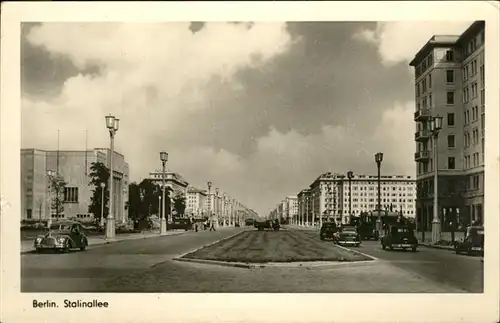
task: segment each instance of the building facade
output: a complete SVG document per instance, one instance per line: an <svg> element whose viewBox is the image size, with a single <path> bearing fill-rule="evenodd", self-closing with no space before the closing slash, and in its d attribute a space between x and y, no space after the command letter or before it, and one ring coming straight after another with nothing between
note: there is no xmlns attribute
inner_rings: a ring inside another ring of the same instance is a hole
<svg viewBox="0 0 500 323"><path fill-rule="evenodd" d="M206 214L208 209L206 208L207 202L207 193L205 190L201 190L194 187L188 187L187 191L186 200L186 214L198 218L203 218Z"/></svg>
<svg viewBox="0 0 500 323"><path fill-rule="evenodd" d="M185 196L187 195L187 190L189 183L179 174L174 172L166 171L165 174L165 185L171 188L173 192L181 194ZM162 186L163 176L162 170L156 170L149 173L149 178L156 184Z"/></svg>
<svg viewBox="0 0 500 323"><path fill-rule="evenodd" d="M90 176L92 163L99 162L109 166L110 149L97 148L92 150L76 151L50 151L34 149L21 149L21 196L22 220L45 220L58 218L71 219L85 222L94 220L94 215L88 211L92 194L94 187L89 185L91 179ZM118 223L125 223L128 219L126 208L128 200L129 166L123 155L114 151L113 202L114 216ZM54 198L54 193L49 189L51 180L48 174L49 169L56 172L66 184L63 193L61 190L63 212L58 212L51 202Z"/></svg>
<svg viewBox="0 0 500 323"><path fill-rule="evenodd" d="M477 221L483 224L484 182L484 144L485 112L485 61L484 56L485 34L485 22L479 21L472 24L462 35L452 36L433 36L420 50L409 65L415 67L415 93L416 109L414 113L416 150L415 155L418 194L416 211L420 229L430 230L433 214L433 207L435 156L437 156L439 214L443 230L449 230L452 222L456 221L462 224L467 224ZM437 116L443 117L443 124L437 139L437 151L434 151L433 137L430 131L429 120Z"/></svg>
<svg viewBox="0 0 500 323"><path fill-rule="evenodd" d="M311 201L310 196L310 190L308 189L302 189L297 195L297 201L299 217L299 223L302 224L308 224L312 222L312 214L310 202Z"/></svg>
<svg viewBox="0 0 500 323"><path fill-rule="evenodd" d="M285 199L285 210L286 216L288 223L292 223L290 222L296 223L298 214L298 203L297 196L287 196Z"/></svg>

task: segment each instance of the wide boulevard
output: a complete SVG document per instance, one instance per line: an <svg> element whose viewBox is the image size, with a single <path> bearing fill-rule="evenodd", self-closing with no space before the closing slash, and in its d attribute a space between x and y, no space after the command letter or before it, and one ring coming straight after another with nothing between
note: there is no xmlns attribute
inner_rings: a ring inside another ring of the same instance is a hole
<svg viewBox="0 0 500 323"><path fill-rule="evenodd" d="M184 234L118 242L106 245L90 247L85 252L77 251L66 254L43 254L29 253L21 255L21 292L333 292L458 292L482 292L483 264L478 257L455 254L451 251L422 247L416 252L383 251L377 241L364 241L361 247L354 249L378 259L369 262L324 266L283 266L248 269L187 262L175 262L172 258L245 230L254 230L247 228L226 228L216 231L188 232ZM306 239L318 235L315 231L295 231Z"/></svg>

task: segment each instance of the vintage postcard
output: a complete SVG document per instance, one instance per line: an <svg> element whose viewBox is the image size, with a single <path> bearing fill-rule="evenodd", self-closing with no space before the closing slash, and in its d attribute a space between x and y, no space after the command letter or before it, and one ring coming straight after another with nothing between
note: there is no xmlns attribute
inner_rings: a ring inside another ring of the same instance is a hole
<svg viewBox="0 0 500 323"><path fill-rule="evenodd" d="M1 208L1 322L59 321L174 322L498 322L499 244L498 171L499 5L491 2L199 2L143 3L7 3L2 7Z"/></svg>

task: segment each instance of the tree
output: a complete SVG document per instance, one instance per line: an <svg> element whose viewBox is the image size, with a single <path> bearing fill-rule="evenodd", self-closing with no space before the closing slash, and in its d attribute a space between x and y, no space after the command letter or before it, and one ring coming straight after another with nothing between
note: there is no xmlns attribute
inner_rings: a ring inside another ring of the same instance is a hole
<svg viewBox="0 0 500 323"><path fill-rule="evenodd" d="M108 204L109 200L109 191L108 187L110 174L109 170L103 163L99 162L92 162L90 169L91 171L89 175L90 181L88 185L93 187L91 199L90 204L88 208L88 212L93 214L96 222L100 223L102 216L107 217L109 213L109 208ZM104 189L104 211L102 208L102 195ZM101 187L101 183L105 184L104 188Z"/></svg>
<svg viewBox="0 0 500 323"><path fill-rule="evenodd" d="M175 211L177 215L182 216L183 216L186 208L186 200L184 194L183 194L180 192L176 192L172 199L173 199L173 206Z"/></svg>
<svg viewBox="0 0 500 323"><path fill-rule="evenodd" d="M138 213L140 218L148 217L152 214L158 214L159 197L161 194L160 186L156 184L150 179L145 179L138 185L139 191L139 200Z"/></svg>
<svg viewBox="0 0 500 323"><path fill-rule="evenodd" d="M129 187L128 191L129 195L127 205L129 213L129 217L133 220L137 220L141 218L140 213L140 206L141 202L140 189L138 184L134 182L129 185Z"/></svg>

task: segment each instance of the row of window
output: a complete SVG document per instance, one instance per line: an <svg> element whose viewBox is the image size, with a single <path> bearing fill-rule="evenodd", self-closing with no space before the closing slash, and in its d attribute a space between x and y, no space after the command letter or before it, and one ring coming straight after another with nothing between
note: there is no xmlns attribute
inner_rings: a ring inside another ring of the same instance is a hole
<svg viewBox="0 0 500 323"><path fill-rule="evenodd" d="M478 121L479 117L479 108L478 106L474 106L471 108L472 110L472 120L471 122L470 113L470 109L467 109L464 112L464 124L466 125L472 122L474 122ZM481 128L484 129L484 113L481 117Z"/></svg>
<svg viewBox="0 0 500 323"><path fill-rule="evenodd" d="M485 43L485 35L483 30L479 35L475 37L462 49L462 53L463 59L467 58L467 57L475 52L480 45Z"/></svg>
<svg viewBox="0 0 500 323"><path fill-rule="evenodd" d="M480 161L479 152L478 154L477 152L472 154L473 159L472 160L472 165L471 162L471 155L468 155L464 157L465 164L464 168L467 169L479 166L480 165Z"/></svg>
<svg viewBox="0 0 500 323"><path fill-rule="evenodd" d="M470 98L469 93L469 86L465 86L463 90L463 103L466 103L470 101L468 100L474 99L478 97L478 86L477 82L475 82L470 85L470 87L472 96Z"/></svg>

